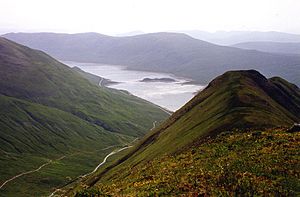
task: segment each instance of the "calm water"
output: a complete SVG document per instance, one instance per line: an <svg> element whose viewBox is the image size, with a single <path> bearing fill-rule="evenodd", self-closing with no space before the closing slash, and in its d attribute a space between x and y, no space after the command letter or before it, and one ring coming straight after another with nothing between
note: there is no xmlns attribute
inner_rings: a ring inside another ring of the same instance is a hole
<svg viewBox="0 0 300 197"><path fill-rule="evenodd" d="M69 62L63 62L71 67L76 66L87 72L109 79L116 82L121 82L118 84L111 85L108 87L117 89L126 90L132 94L154 103L172 111L174 111L178 109L191 99L197 91L201 90L205 86L190 84L183 84L189 81L175 76L171 74L140 71L126 70L125 66L106 65L94 63L85 63ZM171 78L176 80L176 82L169 83L163 82L139 82L145 78Z"/></svg>

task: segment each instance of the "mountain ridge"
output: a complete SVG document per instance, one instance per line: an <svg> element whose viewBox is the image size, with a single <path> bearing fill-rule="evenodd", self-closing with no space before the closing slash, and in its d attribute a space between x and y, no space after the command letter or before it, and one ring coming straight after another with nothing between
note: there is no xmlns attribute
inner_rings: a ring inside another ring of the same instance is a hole
<svg viewBox="0 0 300 197"><path fill-rule="evenodd" d="M208 86L184 106L173 114L168 120L145 136L133 150L126 156L122 158L117 162L89 180L88 184L93 185L103 176L107 178L106 174L115 168L119 169L127 165L134 166L165 154L171 154L179 151L192 144L196 144L204 138L217 136L221 132L237 129L243 130L252 129L268 129L281 126L287 127L300 120L300 92L298 87L278 78L267 79L257 71L252 70L248 71L229 71L213 80ZM286 98L286 93L279 90L278 84L284 84L296 94L287 98L293 100L292 104L285 105L282 98ZM289 112L291 106L295 108L295 111ZM279 93L273 92L274 87Z"/></svg>
<svg viewBox="0 0 300 197"><path fill-rule="evenodd" d="M274 31L224 31L208 32L196 30L191 30L189 31L178 31L184 33L185 33L197 39L206 40L206 41L221 45L227 46L232 45L243 42L294 42L300 42L300 36L299 34Z"/></svg>
<svg viewBox="0 0 300 197"><path fill-rule="evenodd" d="M300 53L300 42L290 42L292 43L284 42L241 42L243 43L238 43L230 46L234 47L244 49L262 51L262 52L277 53L282 54L299 55Z"/></svg>

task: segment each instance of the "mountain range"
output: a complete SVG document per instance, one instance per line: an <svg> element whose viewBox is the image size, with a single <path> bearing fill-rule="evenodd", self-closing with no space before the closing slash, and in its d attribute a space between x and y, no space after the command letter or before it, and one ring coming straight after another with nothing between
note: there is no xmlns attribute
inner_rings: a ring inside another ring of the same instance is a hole
<svg viewBox="0 0 300 197"><path fill-rule="evenodd" d="M192 79L195 83L206 84L215 77L228 70L247 69L256 69L268 77L275 76L280 76L300 86L299 76L300 74L300 57L281 54L274 54L250 50L244 50L233 47L221 46L195 39L185 34L173 33L156 33L125 37L113 37L95 33L67 34L45 33L11 33L3 35L4 37L33 48L41 50L61 60L68 60L82 62L95 62L105 64L125 65L130 69L142 70L158 72L166 72Z"/></svg>
<svg viewBox="0 0 300 197"><path fill-rule="evenodd" d="M178 31L176 32L184 33L192 37L209 42L220 45L228 46L244 42L282 42L295 43L300 42L300 35L298 34L287 33L283 32L269 31L264 32L260 31L226 31L208 32L196 30L189 30L185 31Z"/></svg>
<svg viewBox="0 0 300 197"><path fill-rule="evenodd" d="M293 43L275 42L242 42L244 43L239 43L231 46L243 49L254 50L272 53L291 54L295 55L300 55L300 42L296 43L297 42Z"/></svg>

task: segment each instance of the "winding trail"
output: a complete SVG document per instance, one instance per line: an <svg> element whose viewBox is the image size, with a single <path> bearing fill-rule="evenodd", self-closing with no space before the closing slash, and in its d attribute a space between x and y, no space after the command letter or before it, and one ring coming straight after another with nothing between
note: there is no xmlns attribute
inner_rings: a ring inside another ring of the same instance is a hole
<svg viewBox="0 0 300 197"><path fill-rule="evenodd" d="M1 189L8 183L22 176L36 172L40 171L40 170L46 166L51 164L54 161L58 161L63 159L67 156L64 155L59 158L54 160L50 160L37 168L33 170L27 171L19 174L3 182L0 188ZM102 165L106 163L107 159L111 156L122 151L132 147L131 145L126 145L125 147L115 150L111 152L107 155L106 156L103 161L99 164L97 166L93 171L88 173L84 175L79 176L78 178L82 178L86 177L86 176L96 172ZM58 188L60 189L55 189L55 191L50 194L49 197L50 197L54 196L56 192L60 191L62 189ZM116 145L111 145L113 146L109 146L101 150L106 150L113 147L118 146ZM139 139L137 138L131 142L131 144L137 140ZM154 123L153 121L153 126L155 126L156 120Z"/></svg>
<svg viewBox="0 0 300 197"><path fill-rule="evenodd" d="M153 123L153 127L149 130L153 130L156 126L157 121L154 121Z"/></svg>
<svg viewBox="0 0 300 197"><path fill-rule="evenodd" d="M42 168L52 163L53 161L54 160L49 160L48 162L43 164L36 169L35 170L31 170L26 172L21 173L5 181L0 187L1 190L7 183L8 183L19 177L29 174L40 171ZM58 161L63 159L67 156L63 156L59 158L54 161Z"/></svg>
<svg viewBox="0 0 300 197"><path fill-rule="evenodd" d="M111 152L107 155L105 157L101 163L97 165L95 169L93 171L83 175L78 176L75 180L80 179L78 178L83 178L87 176L96 172L99 168L100 167L105 164L108 158L113 155L129 148L133 147L132 145L128 146L127 144L125 147L115 150ZM57 192L61 191L61 188L57 188L59 189L55 189L48 197L50 197L54 196ZM101 150L106 150L115 146L117 145L112 145L114 146L109 146ZM137 138L136 138L129 144L131 144L137 140L139 139ZM156 124L154 123L153 123L154 125Z"/></svg>
<svg viewBox="0 0 300 197"><path fill-rule="evenodd" d="M102 87L102 83L104 78L101 77L101 80L99 82L99 86Z"/></svg>
<svg viewBox="0 0 300 197"><path fill-rule="evenodd" d="M127 146L120 149L116 150L115 150L110 153L107 155L106 156L103 161L99 164L98 165L93 171L86 174L82 176L81 177L83 178L87 176L96 172L99 168L100 167L104 164L105 164L108 158L113 155L124 150L133 147L131 146Z"/></svg>
<svg viewBox="0 0 300 197"><path fill-rule="evenodd" d="M55 189L55 191L51 193L48 197L50 197L54 196L57 192L61 191L61 189Z"/></svg>

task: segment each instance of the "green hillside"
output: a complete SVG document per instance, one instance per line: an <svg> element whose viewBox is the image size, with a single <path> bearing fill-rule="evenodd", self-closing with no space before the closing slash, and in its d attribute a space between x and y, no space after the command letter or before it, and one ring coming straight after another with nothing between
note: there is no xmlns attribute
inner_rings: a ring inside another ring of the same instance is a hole
<svg viewBox="0 0 300 197"><path fill-rule="evenodd" d="M4 95L26 100L57 108L71 113L87 121L98 125L110 131L128 134L137 136L141 136L152 126L152 122L158 119L167 117L165 113L149 104L141 99L126 95L122 92L98 87L89 83L76 72L42 52L33 50L2 38L0 40L1 47L0 60L1 71L0 69L1 79L0 93ZM144 113L144 116L139 115Z"/></svg>
<svg viewBox="0 0 300 197"><path fill-rule="evenodd" d="M154 120L160 122L169 116L158 107L146 101L120 91L94 85L84 78L77 72L55 60L46 54L15 43L0 37L0 163L0 186L8 179L21 173L31 171L50 161L42 170L19 178L4 185L0 190L0 196L32 196L49 195L54 188L66 183L80 175L93 170L111 149L106 147L123 146L137 137L143 136L153 125Z"/></svg>
<svg viewBox="0 0 300 197"><path fill-rule="evenodd" d="M255 157L259 157L259 153L254 151L268 145L274 136L280 142L281 132L285 136L282 141L292 138L299 138L297 134L286 135L284 130L273 132L275 127L288 127L300 121L300 91L298 87L278 77L268 79L256 71L251 70L247 71L230 71L214 79L205 89L158 127L148 134L126 155L111 165L99 171L97 176L92 176L80 184L89 186L100 185L97 189L105 192L122 194L122 188L132 195L138 194L142 196L158 187L154 181L164 182L163 189L166 185L171 184L169 190L177 186L163 174L165 158L168 166L172 160L175 166L185 165L177 162L181 155L190 154L191 150L204 147L204 156L200 152L194 157L201 156L202 160L209 159L195 169L199 169L202 165L208 171L223 165L223 156L230 160L231 155L217 155L209 161L210 156L217 154L215 148L222 148L226 151L227 141L232 138L237 146L224 153L240 155L238 151L249 145L249 150L241 151L241 161L251 154ZM274 155L278 153L280 158L273 165L271 156L263 157L262 172L275 166L284 164L284 159L288 162L295 162L295 158L290 155L282 159L283 151L287 151L288 155L296 151L294 142L286 142L286 150L278 149L275 140L273 149L277 151ZM190 167L196 165L191 162L186 164L186 168L170 169L170 174L179 172L180 177L189 172L192 178L196 175ZM251 138L248 145L246 137L259 135L267 136L270 132L271 138L261 143ZM160 174L159 179L149 179L148 186L142 175L151 173ZM144 190L135 190L132 184L139 184L142 179ZM237 171L246 173L253 164L246 163L245 168ZM147 162L154 163L156 169L143 167ZM294 163L282 171L293 170L297 167ZM211 189L213 184L217 184L212 176L213 181L205 185ZM229 131L230 135L222 137L223 133ZM223 192L224 188L218 188L215 192ZM291 176L299 176L298 172L293 172ZM195 184L192 188L197 190L199 185ZM276 189L277 180L271 188ZM231 162L241 162L237 158ZM179 190L168 191L173 194ZM252 159L248 159L242 162L248 162ZM276 179L281 177L275 174ZM292 189L295 193L295 184ZM185 193L190 190L186 187ZM292 183L300 185L297 181ZM254 164L259 168L259 163ZM109 192L110 187L114 189ZM287 186L282 186L285 190ZM254 188L256 193L258 188Z"/></svg>
<svg viewBox="0 0 300 197"><path fill-rule="evenodd" d="M61 110L9 97L1 95L0 100L1 111L0 112L0 119L1 137L0 150L4 152L17 153L48 154L52 152L60 153L83 148L92 150L96 147L90 147L91 143L101 148L119 143L120 135L109 132L99 126L91 124L71 114Z"/></svg>
<svg viewBox="0 0 300 197"><path fill-rule="evenodd" d="M93 188L80 190L75 196L90 196L98 194L101 196L250 196L299 196L300 192L299 148L300 132L294 133L288 133L283 129L271 129L264 131L234 131L225 133L216 138L203 141L200 146L194 147L183 151L175 155L167 155L154 159L150 162L131 168L124 169L111 175L108 180L101 180Z"/></svg>
<svg viewBox="0 0 300 197"><path fill-rule="evenodd" d="M260 129L271 128L279 126L289 126L300 120L300 95L299 88L290 84L282 79L276 78L267 79L256 71L233 71L228 72L213 80L207 87L173 115L159 127L147 135L136 148L135 153L135 162L150 158L167 153L172 153L179 150L185 146L196 142L203 137L216 135L223 131L233 129L244 129L253 128Z"/></svg>

